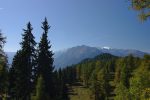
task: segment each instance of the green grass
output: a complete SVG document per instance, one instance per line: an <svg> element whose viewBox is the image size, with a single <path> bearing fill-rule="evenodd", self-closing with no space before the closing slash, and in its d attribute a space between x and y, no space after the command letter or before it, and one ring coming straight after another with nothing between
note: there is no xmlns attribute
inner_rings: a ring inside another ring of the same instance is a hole
<svg viewBox="0 0 150 100"><path fill-rule="evenodd" d="M84 87L81 85L72 85L74 86L70 86L69 89L70 91L69 96L70 100L92 100L91 95L89 94L91 94L89 89Z"/></svg>

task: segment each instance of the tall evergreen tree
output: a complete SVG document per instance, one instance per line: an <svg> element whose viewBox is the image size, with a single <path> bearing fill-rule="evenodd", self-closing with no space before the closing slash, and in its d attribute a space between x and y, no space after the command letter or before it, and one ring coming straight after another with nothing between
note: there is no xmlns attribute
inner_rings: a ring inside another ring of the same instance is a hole
<svg viewBox="0 0 150 100"><path fill-rule="evenodd" d="M20 99L20 96L21 98L24 94L23 95L23 90L22 86L23 82L21 81L23 77L22 78L21 72L22 74L22 62L23 62L21 50L19 51L17 51L17 52L13 59L12 65L9 71L9 84L10 82L9 87L9 95L10 95L12 100L16 99Z"/></svg>
<svg viewBox="0 0 150 100"><path fill-rule="evenodd" d="M17 78L14 65L16 61L15 62L16 58L16 54L13 59L13 62L11 68L9 70L9 88L8 86L9 90L8 89L9 93L10 97L11 95L11 99L14 99L16 96L16 83L15 85L16 81L16 77Z"/></svg>
<svg viewBox="0 0 150 100"><path fill-rule="evenodd" d="M16 95L19 100L30 100L30 96L32 89L32 75L33 71L32 70L35 65L35 57L36 59L35 50L36 52L35 48L36 42L34 41L34 37L32 33L33 28L32 27L30 23L30 21L27 25L27 29L23 29L24 33L23 35L22 33L23 41L20 43L22 48L21 49L16 55L17 58L18 56L16 63L15 61L13 66L15 71L13 72L17 72L16 75L17 75L16 78L17 76L16 84L17 84L16 88L19 93L19 94Z"/></svg>
<svg viewBox="0 0 150 100"><path fill-rule="evenodd" d="M44 31L42 35L41 41L40 41L38 49L39 49L38 52L38 56L37 60L38 64L37 66L38 72L37 70L38 74L38 75L42 75L45 87L45 90L44 91L48 94L49 98L48 100L50 99L54 99L55 95L54 91L53 93L54 89L53 74L53 68L54 70L53 63L53 54L51 50L49 49L51 48L50 41L48 39L48 30L50 29L50 25L49 27L46 17L43 23L42 21L43 26L42 24L42 28Z"/></svg>
<svg viewBox="0 0 150 100"><path fill-rule="evenodd" d="M55 81L54 79L55 85L55 91L52 92L56 92L55 93L56 96L54 100L69 100L68 96L67 92L68 94L68 91L65 80L64 76L65 78L64 72L64 68L62 71L61 67L59 70L55 70L54 73L54 77Z"/></svg>
<svg viewBox="0 0 150 100"><path fill-rule="evenodd" d="M24 91L25 98L26 100L30 99L30 94L32 90L32 85L31 81L32 77L32 70L35 65L34 63L36 55L35 52L36 52L35 47L36 43L34 39L35 39L35 38L32 33L32 29L33 30L31 23L30 25L30 21L27 25L27 29L22 29L24 30L24 34L22 35L23 37L23 41L21 43L22 48L22 52L24 60L24 63L22 65L23 68L22 69L24 68L24 70L22 74L24 75L24 83L25 87L23 88L27 91Z"/></svg>

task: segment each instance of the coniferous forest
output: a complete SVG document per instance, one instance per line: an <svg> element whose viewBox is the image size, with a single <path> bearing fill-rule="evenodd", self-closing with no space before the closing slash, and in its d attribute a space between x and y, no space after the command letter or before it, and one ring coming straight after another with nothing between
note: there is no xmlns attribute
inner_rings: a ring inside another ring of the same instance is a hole
<svg viewBox="0 0 150 100"><path fill-rule="evenodd" d="M46 18L45 19L42 23L41 29L43 30L43 31L40 42L36 44L35 38L33 35L32 31L33 29L31 23L29 22L26 27L23 31L22 38L22 42L20 43L21 49L16 52L16 54L13 59L12 66L8 66L7 61L7 54L6 56L3 50L3 47L5 43L5 36L4 38L1 32L0 37L0 51L1 49L0 62L0 99L9 100L68 100L66 84L65 84L61 70L60 71L54 70L53 61L53 53L51 50L51 45L49 40L48 39L48 32L50 28L50 27Z"/></svg>
<svg viewBox="0 0 150 100"><path fill-rule="evenodd" d="M135 57L131 55L124 57L119 57L111 55L106 53L99 55L94 58L88 59L88 58L84 60L77 64L71 66L67 66L64 68L56 69L53 65L54 60L53 57L54 53L51 49L51 43L48 39L48 34L50 27L46 18L42 23L41 28L43 31L40 42L38 44L35 40L35 38L32 32L33 28L30 22L27 24L25 29L23 29L22 42L20 43L21 49L17 51L13 59L12 66L8 66L7 60L7 56L4 52L3 49L6 39L1 32L0 35L0 50L1 54L0 55L0 100L76 100L81 99L73 99L73 95L78 95L80 93L74 94L76 87L74 86L81 87L87 90L87 95L89 98L89 100L149 100L150 98L150 55L145 55L143 58Z"/></svg>
<svg viewBox="0 0 150 100"><path fill-rule="evenodd" d="M4 47L7 40L3 33L0 30L0 100L150 100L150 55L145 53L144 57L136 57L131 54L127 56L120 57L107 53L103 53L93 58L88 58L83 60L79 63L68 66L61 68L54 66L54 53L52 50L52 46L49 35L49 31L51 27L48 22L47 18L45 18L41 25L41 31L42 29L41 37L39 42L35 41L32 24L29 21L23 30L22 39L20 43L19 42L21 48L17 51L14 57L11 65L8 64L8 58L4 50ZM142 21L145 21L149 19L150 15L149 8L150 10L150 0L129 0L131 3L131 7L135 10L140 12L139 16ZM1 11L4 8L0 8Z"/></svg>

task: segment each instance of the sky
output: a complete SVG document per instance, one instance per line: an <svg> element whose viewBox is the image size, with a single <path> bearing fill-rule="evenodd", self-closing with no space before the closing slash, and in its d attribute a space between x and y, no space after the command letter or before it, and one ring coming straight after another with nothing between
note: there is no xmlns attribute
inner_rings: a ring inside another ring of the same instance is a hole
<svg viewBox="0 0 150 100"><path fill-rule="evenodd" d="M150 22L148 21L142 23L138 18L138 12L134 11L135 10L130 9L129 5L130 5L128 0L0 0L0 28L2 32L7 38L7 42L4 48L5 51L16 51L20 49L20 45L19 44L22 40L21 34L24 33L22 29L26 28L26 24L30 21L32 25L33 29L33 33L38 43L42 34L41 23L46 16L51 27L49 31L48 37L51 42L53 52L56 51L79 45L86 45L96 47L102 47L107 46L112 48L129 49L135 49L147 52L150 52Z"/></svg>

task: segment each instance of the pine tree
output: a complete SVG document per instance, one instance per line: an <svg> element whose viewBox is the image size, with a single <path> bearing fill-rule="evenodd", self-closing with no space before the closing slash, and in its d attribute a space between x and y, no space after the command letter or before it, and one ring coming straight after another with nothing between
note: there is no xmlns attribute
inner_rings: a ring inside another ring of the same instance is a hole
<svg viewBox="0 0 150 100"><path fill-rule="evenodd" d="M60 68L57 73L58 73L58 80L55 80L59 83L58 84L57 88L59 93L58 92L59 97L58 100L68 100L69 99L67 93L68 92L67 89L66 83L64 77L63 70L60 69L62 68Z"/></svg>
<svg viewBox="0 0 150 100"><path fill-rule="evenodd" d="M48 31L50 27L48 24L46 17L44 21L42 24L43 24L42 28L44 31L42 35L41 41L40 41L38 49L38 56L37 60L38 64L37 67L38 71L36 72L38 72L38 76L41 75L42 75L43 79L45 83L44 86L45 84L45 92L48 94L49 98L49 99L53 99L55 97L55 93L53 92L54 90L53 73L53 68L54 70L53 63L53 54L51 50L50 50L51 48L50 41L48 41Z"/></svg>
<svg viewBox="0 0 150 100"><path fill-rule="evenodd" d="M9 84L10 82L9 87L9 94L11 97L11 99L19 99L22 95L23 97L22 90L23 92L22 83L24 82L20 83L22 79L22 74L21 76L22 70L22 62L23 62L21 50L19 51L17 51L17 52L13 59L12 65L9 71Z"/></svg>
<svg viewBox="0 0 150 100"><path fill-rule="evenodd" d="M33 71L32 71L35 65L35 49L36 42L34 41L34 37L32 33L33 28L32 27L30 23L30 21L27 25L27 29L23 29L24 33L23 35L22 33L23 41L19 44L21 44L21 49L16 55L17 58L13 60L16 61L12 63L14 63L12 67L14 67L15 73L16 73L16 77L17 77L15 85L16 84L17 84L15 88L16 88L17 92L16 90L16 97L20 99L18 100L30 100L30 96L32 89L33 85L32 84L32 75Z"/></svg>
<svg viewBox="0 0 150 100"><path fill-rule="evenodd" d="M32 89L32 85L31 81L32 77L32 70L34 66L35 56L35 50L36 52L35 48L36 42L34 41L35 37L33 36L32 31L33 29L31 23L30 25L30 21L27 25L27 29L24 29L24 34L22 35L23 37L23 41L21 42L22 50L23 57L24 61L24 63L22 63L22 69L24 69L23 73L22 74L24 75L24 79L23 77L25 87L23 88L27 91L24 91L24 96L26 97L23 97L27 100L30 99L30 94L32 90L30 89Z"/></svg>
<svg viewBox="0 0 150 100"><path fill-rule="evenodd" d="M16 96L16 90L17 92L16 87L16 83L15 85L16 81L16 76L17 78L14 66L15 61L16 57L14 57L12 65L10 69L9 70L9 85L8 90L9 88L8 92L9 90L9 94L11 97L11 99L14 99Z"/></svg>

